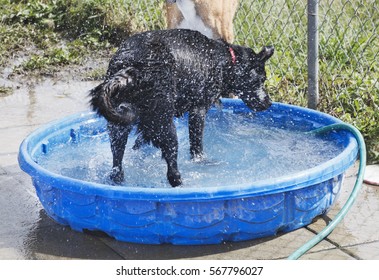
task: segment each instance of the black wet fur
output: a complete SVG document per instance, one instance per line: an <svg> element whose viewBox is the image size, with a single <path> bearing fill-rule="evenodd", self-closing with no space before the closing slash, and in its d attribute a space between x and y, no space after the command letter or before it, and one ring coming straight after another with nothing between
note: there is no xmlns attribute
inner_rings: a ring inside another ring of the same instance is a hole
<svg viewBox="0 0 379 280"><path fill-rule="evenodd" d="M92 109L107 119L113 159L111 178L115 183L121 183L124 179L122 160L129 133L133 125L137 125L140 134L133 148L137 148L145 142L150 142L161 150L168 167L167 176L169 183L174 187L183 184L177 164L178 142L173 117L189 112L189 125L190 153L192 158L201 158L203 153L203 143L204 119L207 111L220 97L232 93L242 99L248 107L255 111L265 110L272 104L264 88L264 83L266 78L265 63L272 55L274 51L273 47L265 47L257 54L249 48L230 44L220 40L212 40L196 31L180 29L152 31L137 34L124 41L110 62L105 81L90 91L90 102Z"/></svg>

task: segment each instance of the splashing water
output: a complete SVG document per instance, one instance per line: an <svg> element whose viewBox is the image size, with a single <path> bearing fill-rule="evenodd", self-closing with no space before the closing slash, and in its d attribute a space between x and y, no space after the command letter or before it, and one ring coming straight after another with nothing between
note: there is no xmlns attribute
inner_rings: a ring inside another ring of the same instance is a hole
<svg viewBox="0 0 379 280"><path fill-rule="evenodd" d="M241 115L218 111L217 113L207 117L204 138L204 149L206 156L203 161L194 161L189 158L188 124L186 119L178 119L176 123L179 145L179 154L178 163L183 181L183 187L216 187L229 185L252 184L257 181L284 176L293 173L300 172L318 165L338 155L344 149L337 143L297 131L271 127L255 121L253 115ZM37 160L39 164L53 172L69 177L86 181L107 184L112 184L108 178L112 165L112 158L107 133L105 131L95 136L82 137L79 143L66 143L51 148L47 154L41 154ZM137 136L133 132L129 137L124 157L125 186L136 187L148 187L171 188L166 178L167 163L162 159L160 150L152 146L147 145L138 150L133 150L132 147Z"/></svg>

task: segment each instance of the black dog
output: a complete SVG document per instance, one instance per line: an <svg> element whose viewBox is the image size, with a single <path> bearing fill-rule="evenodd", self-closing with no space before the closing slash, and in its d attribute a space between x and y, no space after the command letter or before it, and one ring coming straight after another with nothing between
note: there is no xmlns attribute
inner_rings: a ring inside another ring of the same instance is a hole
<svg viewBox="0 0 379 280"><path fill-rule="evenodd" d="M116 183L121 183L124 179L122 164L125 147L132 125L137 124L139 134L134 149L144 142L150 142L161 150L168 167L167 176L169 183L174 187L182 183L177 164L178 143L175 126L173 122L174 116L180 116L187 112L189 113L189 127L190 153L192 158L201 158L203 151L202 142L205 116L208 110L222 95L232 93L238 96L253 110L265 110L272 104L264 89L264 83L266 78L265 63L272 55L275 50L271 47L265 47L257 54L249 48L229 44L223 41L211 40L197 31L174 29L172 30L153 31L137 34L124 41L110 62L105 81L90 91L91 103L92 108L107 119L113 160L111 179Z"/></svg>

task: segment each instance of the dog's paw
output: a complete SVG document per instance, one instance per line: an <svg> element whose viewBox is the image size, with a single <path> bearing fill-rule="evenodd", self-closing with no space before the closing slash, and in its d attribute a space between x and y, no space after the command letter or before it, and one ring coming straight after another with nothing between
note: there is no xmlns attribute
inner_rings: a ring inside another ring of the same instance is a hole
<svg viewBox="0 0 379 280"><path fill-rule="evenodd" d="M123 170L118 169L120 168L114 167L116 168L113 168L109 176L112 181L116 184L120 184L124 182L124 174Z"/></svg>
<svg viewBox="0 0 379 280"><path fill-rule="evenodd" d="M204 161L206 157L204 153L200 152L202 153L191 153L191 160L194 162L199 163L197 162L202 162Z"/></svg>
<svg viewBox="0 0 379 280"><path fill-rule="evenodd" d="M181 185L182 183L181 176L179 172L174 172L176 173L168 174L167 177L169 182L172 187L176 187Z"/></svg>

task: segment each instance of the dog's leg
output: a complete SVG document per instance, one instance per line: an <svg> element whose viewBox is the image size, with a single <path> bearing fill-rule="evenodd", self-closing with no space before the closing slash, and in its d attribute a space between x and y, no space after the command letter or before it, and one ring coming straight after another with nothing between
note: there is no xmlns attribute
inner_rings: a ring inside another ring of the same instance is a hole
<svg viewBox="0 0 379 280"><path fill-rule="evenodd" d="M117 184L123 183L124 179L124 174L122 166L122 161L124 154L126 143L127 145L128 136L131 130L131 126L117 124L109 122L108 125L108 130L113 158L113 166L112 171L110 175L111 180Z"/></svg>
<svg viewBox="0 0 379 280"><path fill-rule="evenodd" d="M206 111L208 111L204 108L201 108L190 111L189 116L189 130L190 150L191 158L195 160L201 160L203 157L203 141L204 127Z"/></svg>
<svg viewBox="0 0 379 280"><path fill-rule="evenodd" d="M167 178L172 187L180 186L182 183L180 172L179 172L177 163L178 153L178 141L176 132L176 128L172 120L171 120L167 127L167 131L163 132L163 138L158 145L162 152L162 157L166 160L168 169L167 172Z"/></svg>
<svg viewBox="0 0 379 280"><path fill-rule="evenodd" d="M149 110L149 114L141 114L141 120L140 118L139 128L143 135L144 140L148 142L151 141L153 145L161 150L162 156L165 160L167 164L167 179L173 188L182 184L181 176L179 171L177 162L178 152L178 140L175 125L173 121L173 113L170 109L170 105L161 100L156 100L155 104L159 104L159 106L152 106L153 110Z"/></svg>

